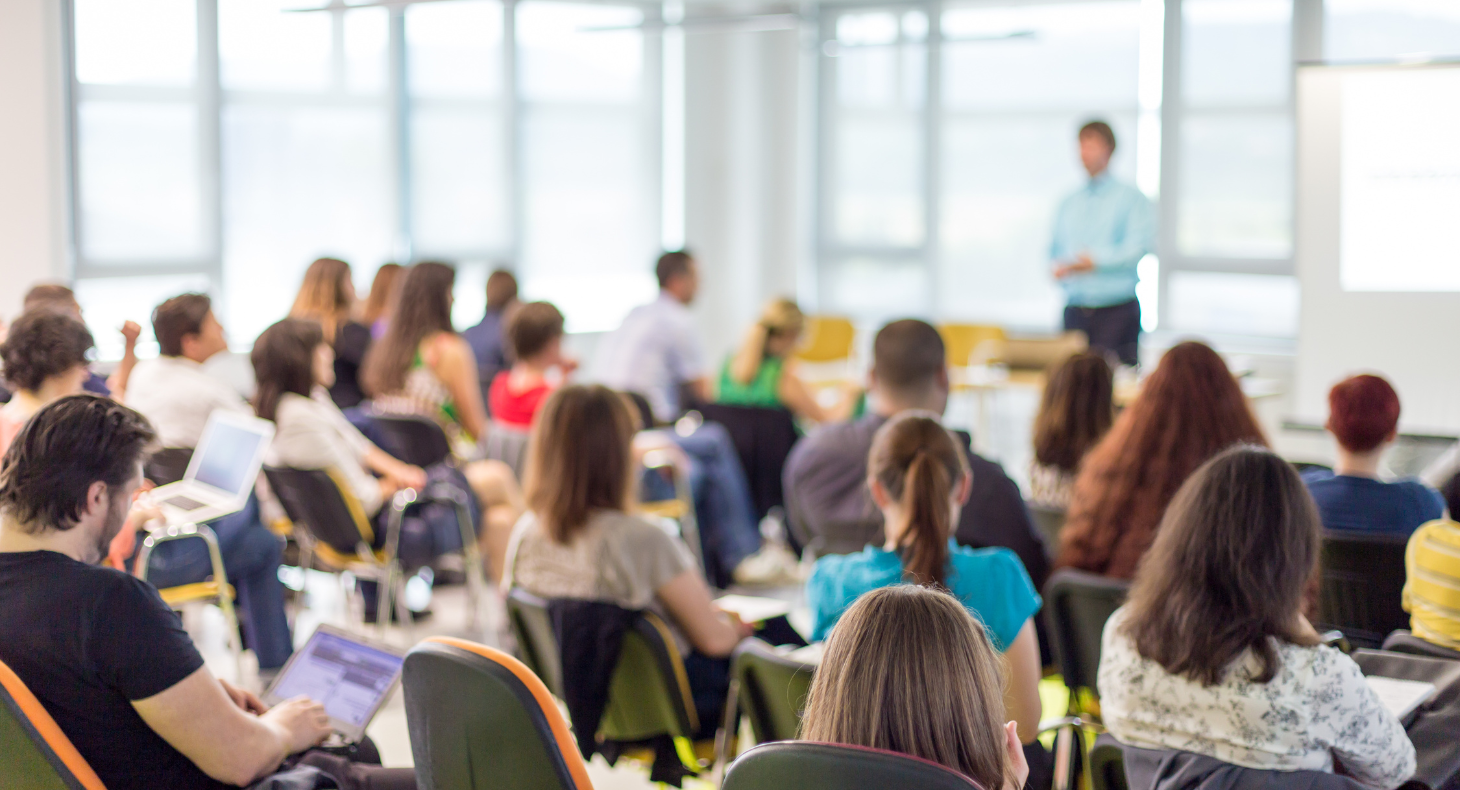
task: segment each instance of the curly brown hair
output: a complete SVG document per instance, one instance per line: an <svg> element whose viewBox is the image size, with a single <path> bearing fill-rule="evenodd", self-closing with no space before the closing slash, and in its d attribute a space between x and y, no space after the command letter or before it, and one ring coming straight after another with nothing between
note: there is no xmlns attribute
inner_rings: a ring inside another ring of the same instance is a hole
<svg viewBox="0 0 1460 790"><path fill-rule="evenodd" d="M4 344L0 346L0 360L3 360L5 381L10 385L21 390L31 391L39 389L48 378L62 374L78 366L87 364L87 353L95 343L86 325L72 315L42 308L25 313L15 321Z"/></svg>

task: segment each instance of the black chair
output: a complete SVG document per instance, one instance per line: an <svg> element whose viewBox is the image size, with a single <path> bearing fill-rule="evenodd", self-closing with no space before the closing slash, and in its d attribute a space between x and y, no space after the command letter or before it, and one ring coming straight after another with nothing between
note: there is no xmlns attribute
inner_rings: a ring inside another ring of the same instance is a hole
<svg viewBox="0 0 1460 790"><path fill-rule="evenodd" d="M1129 582L1071 569L1062 569L1051 576L1044 589L1044 614L1059 669L1070 692L1070 713L1079 713L1082 709L1080 693L1094 693L1101 652L1102 633L1107 620L1124 602L1129 590Z"/></svg>
<svg viewBox="0 0 1460 790"><path fill-rule="evenodd" d="M1460 516L1460 474L1456 474L1443 484L1439 490L1447 503L1447 507L1452 519Z"/></svg>
<svg viewBox="0 0 1460 790"><path fill-rule="evenodd" d="M735 729L739 712L743 710L748 720L756 743L795 740L799 731L802 711L808 697L816 666L787 657L765 642L753 638L742 641L732 654L731 682L725 708L724 723L716 738L716 764L722 766L729 750L729 739Z"/></svg>
<svg viewBox="0 0 1460 790"><path fill-rule="evenodd" d="M922 790L977 790L981 787L970 778L937 763L897 752L850 745L792 741L761 744L741 755L730 768L722 785L722 790L844 790L850 788L873 790L915 788Z"/></svg>
<svg viewBox="0 0 1460 790"><path fill-rule="evenodd" d="M1121 746L1108 736L1101 736L1090 751L1089 758L1091 777L1091 790L1129 790L1124 765L1124 754Z"/></svg>
<svg viewBox="0 0 1460 790"><path fill-rule="evenodd" d="M1402 591L1406 580L1405 553L1408 536L1326 531L1323 538L1321 579L1318 624L1319 630L1339 629L1355 647L1379 647L1390 632L1409 626L1409 616L1402 607Z"/></svg>
<svg viewBox="0 0 1460 790"><path fill-rule="evenodd" d="M190 463L194 450L190 448L165 448L157 451L150 456L144 465L144 477L159 487L182 480Z"/></svg>
<svg viewBox="0 0 1460 790"><path fill-rule="evenodd" d="M1066 511L1062 509L1049 507L1032 502L1026 501L1026 505L1036 528L1042 536L1047 556L1052 560L1057 555L1060 544L1060 536L1066 520Z"/></svg>
<svg viewBox="0 0 1460 790"><path fill-rule="evenodd" d="M522 589L514 587L507 594L506 607L509 623L517 644L518 657L542 680L547 688L560 699L564 698L560 657L546 600L533 595Z"/></svg>
<svg viewBox="0 0 1460 790"><path fill-rule="evenodd" d="M1416 636L1408 630L1400 629L1388 634L1381 648L1386 651L1422 656L1455 660L1460 660L1460 650L1451 649L1438 645Z"/></svg>
<svg viewBox="0 0 1460 790"><path fill-rule="evenodd" d="M786 409L717 404L704 404L699 408L704 419L721 424L727 431L736 449L746 476L759 519L764 517L774 508L785 506L782 475L786 460L799 437L792 413Z"/></svg>
<svg viewBox="0 0 1460 790"><path fill-rule="evenodd" d="M429 418L415 415L393 414L371 411L368 416L375 424L383 441L381 449L403 462L424 468L446 460L451 457L452 452L449 440L441 426Z"/></svg>

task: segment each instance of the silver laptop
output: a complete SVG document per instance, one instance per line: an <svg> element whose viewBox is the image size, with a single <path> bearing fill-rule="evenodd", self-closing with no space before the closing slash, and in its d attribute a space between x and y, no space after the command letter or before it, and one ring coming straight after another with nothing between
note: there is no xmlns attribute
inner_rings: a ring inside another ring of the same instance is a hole
<svg viewBox="0 0 1460 790"><path fill-rule="evenodd" d="M337 735L347 743L355 743L361 740L368 725L390 696L401 677L405 651L394 646L370 640L333 626L321 625L311 636L305 646L293 654L265 693L263 701L272 706L302 694L323 705Z"/></svg>
<svg viewBox="0 0 1460 790"><path fill-rule="evenodd" d="M169 524L200 523L240 510L247 501L260 471L265 453L274 435L275 425L271 422L247 415L215 410L210 417L182 480L158 488L149 493Z"/></svg>

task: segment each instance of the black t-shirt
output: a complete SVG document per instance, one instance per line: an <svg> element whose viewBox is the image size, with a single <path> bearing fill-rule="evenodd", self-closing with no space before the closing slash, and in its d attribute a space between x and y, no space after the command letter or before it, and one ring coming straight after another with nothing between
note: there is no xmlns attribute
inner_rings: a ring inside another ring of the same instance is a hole
<svg viewBox="0 0 1460 790"><path fill-rule="evenodd" d="M209 777L152 730L129 703L150 697L178 684L204 664L177 617L151 585L113 569L87 565L52 551L0 553L0 658L21 678L110 790L167 788L171 790L210 790L227 787Z"/></svg>
<svg viewBox="0 0 1460 790"><path fill-rule="evenodd" d="M359 371L372 340L371 330L361 323L350 321L339 325L334 345L335 359L334 363L335 383L330 389L331 399L342 409L356 406L366 398L359 379Z"/></svg>

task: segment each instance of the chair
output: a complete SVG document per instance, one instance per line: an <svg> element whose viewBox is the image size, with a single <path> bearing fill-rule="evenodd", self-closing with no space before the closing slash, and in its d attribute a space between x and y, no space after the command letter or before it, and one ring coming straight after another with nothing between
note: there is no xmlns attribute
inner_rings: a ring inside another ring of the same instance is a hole
<svg viewBox="0 0 1460 790"><path fill-rule="evenodd" d="M704 418L724 426L735 447L747 479L758 519L764 518L773 508L785 506L782 475L786 460L799 437L793 416L787 409L716 404L704 404L700 408Z"/></svg>
<svg viewBox="0 0 1460 790"><path fill-rule="evenodd" d="M1092 790L1129 790L1124 765L1124 754L1118 743L1113 742L1113 738L1102 736L1095 744L1089 754Z"/></svg>
<svg viewBox="0 0 1460 790"><path fill-rule="evenodd" d="M571 733L548 689L528 667L503 652L461 639L433 636L414 647L405 658L402 681L409 733L418 785L426 790L592 790L592 785Z"/></svg>
<svg viewBox="0 0 1460 790"><path fill-rule="evenodd" d="M1066 518L1066 511L1062 509L1049 507L1032 502L1026 501L1026 505L1036 528L1042 536L1047 555L1052 561L1058 552L1060 542L1060 537Z"/></svg>
<svg viewBox="0 0 1460 790"><path fill-rule="evenodd" d="M104 785L91 767L25 684L6 664L0 662L0 767L0 787L28 790L104 790Z"/></svg>
<svg viewBox="0 0 1460 790"><path fill-rule="evenodd" d="M561 699L564 697L560 656L546 600L533 595L522 589L514 587L507 593L506 608L510 626L515 637L520 658L544 683L551 693Z"/></svg>
<svg viewBox="0 0 1460 790"><path fill-rule="evenodd" d="M210 580L160 589L159 593L166 604L175 609L196 603L217 605L224 617L227 643L234 660L235 681L242 681L241 664L242 647L238 621L233 605L236 592L229 583L216 536L208 526L188 523L181 525L169 525L151 531L143 542L135 562L135 575L143 581L147 580L151 553L163 543L187 539L202 539L206 545L209 553L212 575Z"/></svg>
<svg viewBox="0 0 1460 790"><path fill-rule="evenodd" d="M1402 605L1402 592L1406 578L1405 553L1408 536L1354 533L1326 531L1323 538L1318 630L1333 628L1342 631L1355 647L1379 647L1390 632L1408 627L1410 620Z"/></svg>
<svg viewBox="0 0 1460 790"><path fill-rule="evenodd" d="M1455 660L1460 660L1460 650L1454 650L1433 643L1412 634L1409 630L1399 629L1389 634L1384 641L1381 650L1430 657Z"/></svg>
<svg viewBox="0 0 1460 790"><path fill-rule="evenodd" d="M855 335L855 326L849 319L835 316L809 316L806 322L805 339L793 356L797 359L812 363L825 363L849 360L853 354Z"/></svg>
<svg viewBox="0 0 1460 790"><path fill-rule="evenodd" d="M190 463L194 450L190 448L165 448L157 451L149 456L144 466L144 477L159 487L182 480Z"/></svg>
<svg viewBox="0 0 1460 790"><path fill-rule="evenodd" d="M797 790L843 790L854 787L863 790L918 788L922 790L977 790L981 787L971 779L942 765L910 755L866 747L824 743L794 741L761 744L740 755L726 775L720 790L781 790L788 787Z"/></svg>
<svg viewBox="0 0 1460 790"><path fill-rule="evenodd" d="M1060 569L1049 578L1044 591L1044 613L1057 664L1070 693L1070 712L1078 715L1085 707L1080 699L1081 692L1093 695L1100 658L1103 629L1108 619L1124 602L1129 589L1129 582L1071 569Z"/></svg>
<svg viewBox="0 0 1460 790"><path fill-rule="evenodd" d="M501 423L494 423L488 433L483 443L484 454L487 459L500 461L509 467L518 480L522 479L530 433L524 430L503 427Z"/></svg>
<svg viewBox="0 0 1460 790"><path fill-rule="evenodd" d="M430 418L414 415L385 413L371 410L369 414L370 419L375 423L383 440L382 449L403 462L424 468L446 460L452 455L450 442L441 426Z"/></svg>
<svg viewBox="0 0 1460 790"><path fill-rule="evenodd" d="M951 367L967 367L980 364L985 364L1002 358L1007 337L1005 330L1001 326L955 323L939 325L938 330L944 340L947 359Z"/></svg>
<svg viewBox="0 0 1460 790"><path fill-rule="evenodd" d="M738 711L744 710L756 743L793 740L797 737L804 705L808 697L816 666L787 657L762 640L752 638L741 642L732 655L731 683L725 708L724 725L716 737L716 764L721 766L728 755L730 738L736 726Z"/></svg>
<svg viewBox="0 0 1460 790"><path fill-rule="evenodd" d="M704 549L698 529L694 495L691 487L689 470L684 464L684 459L679 453L665 449L655 449L645 453L642 460L644 468L669 475L675 490L675 497L671 499L638 503L641 514L672 520L677 523L681 537L689 547L709 579L715 581L704 555Z"/></svg>

